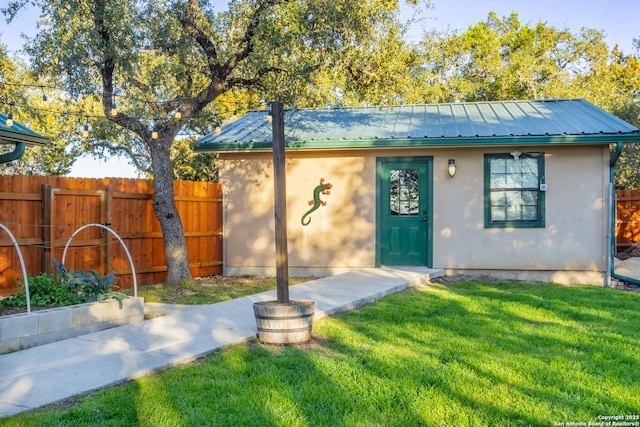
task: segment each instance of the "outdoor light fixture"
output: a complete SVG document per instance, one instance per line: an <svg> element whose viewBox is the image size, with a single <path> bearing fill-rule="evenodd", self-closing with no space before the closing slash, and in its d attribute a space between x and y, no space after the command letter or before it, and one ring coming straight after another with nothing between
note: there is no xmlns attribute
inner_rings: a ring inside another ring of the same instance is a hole
<svg viewBox="0 0 640 427"><path fill-rule="evenodd" d="M449 159L448 162L447 171L450 177L454 177L454 176L456 173L457 166L455 162L455 159Z"/></svg>
<svg viewBox="0 0 640 427"><path fill-rule="evenodd" d="M8 127L12 127L13 125L13 116L11 112L10 112L7 117L6 122L6 126Z"/></svg>

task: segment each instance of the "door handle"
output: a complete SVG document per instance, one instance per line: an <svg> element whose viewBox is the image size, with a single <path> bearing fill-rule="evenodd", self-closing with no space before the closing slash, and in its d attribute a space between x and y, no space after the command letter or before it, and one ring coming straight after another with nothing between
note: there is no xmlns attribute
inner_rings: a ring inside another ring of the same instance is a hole
<svg viewBox="0 0 640 427"><path fill-rule="evenodd" d="M420 221L425 222L429 221L428 220L428 219L429 218L425 217Z"/></svg>

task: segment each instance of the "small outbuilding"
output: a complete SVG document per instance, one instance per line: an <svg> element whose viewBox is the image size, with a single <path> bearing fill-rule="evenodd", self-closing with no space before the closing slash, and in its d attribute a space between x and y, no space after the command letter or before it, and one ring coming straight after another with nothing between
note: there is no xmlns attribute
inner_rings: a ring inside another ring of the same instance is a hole
<svg viewBox="0 0 640 427"><path fill-rule="evenodd" d="M294 109L285 111L285 128L289 267L290 275L327 275L365 267L396 266L423 266L444 269L447 274L463 273L486 274L514 279L601 284L608 280L611 260L612 169L624 143L640 142L640 130L582 99L511 101L318 109ZM219 152L221 182L224 190L225 270L227 275L275 274L273 188L272 127L267 109L251 112L199 141L198 151Z"/></svg>

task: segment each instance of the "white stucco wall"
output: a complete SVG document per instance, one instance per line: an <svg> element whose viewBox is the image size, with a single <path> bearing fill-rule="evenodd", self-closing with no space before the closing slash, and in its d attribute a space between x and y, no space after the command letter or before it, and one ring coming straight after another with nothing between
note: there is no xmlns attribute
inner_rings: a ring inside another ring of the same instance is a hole
<svg viewBox="0 0 640 427"><path fill-rule="evenodd" d="M484 172L483 157L485 153L511 152L510 148L504 149L464 150L455 155L458 172L452 180L437 172L434 177L434 266L452 270L508 270L518 277L524 271L550 271L549 278L559 282L573 282L571 278L581 272L590 279L578 279L602 283L602 273L605 269L606 257L608 178L609 153L607 147L555 147L545 149L545 181L548 187L546 194L546 223L544 228L519 229L513 228L484 228Z"/></svg>
<svg viewBox="0 0 640 427"><path fill-rule="evenodd" d="M289 266L293 268L304 267L315 267L321 270L339 271L343 269L375 266L375 157L365 158L346 153L331 153L332 157L318 159L295 153L287 153L287 210ZM220 175L225 193L225 227L226 263L228 271L236 271L236 267L242 267L243 272L268 270L275 266L275 260L272 159L269 154L248 156L244 154L223 156ZM321 199L328 204L310 214L311 222L306 228L301 225L301 218L311 207L308 202L313 200L313 192L321 177L333 185L330 195L322 195Z"/></svg>
<svg viewBox="0 0 640 427"><path fill-rule="evenodd" d="M393 156L433 156L433 267L443 268L450 272L466 270L495 271L528 278L527 272L539 272L546 279L561 282L601 282L605 267L609 152L606 146L552 147L514 147L501 148L381 150L364 154L360 151L315 153L287 152L287 215L290 274L329 274L353 268L375 266L376 206L376 157ZM225 193L225 261L227 274L273 274L275 262L272 159L270 153L221 154L221 179ZM537 229L484 229L484 154L515 151L545 151L546 192L546 227ZM331 194L321 198L328 204L312 213L310 226L303 227L299 221L308 208L320 178L332 184ZM453 179L445 173L448 158L455 158L459 169Z"/></svg>

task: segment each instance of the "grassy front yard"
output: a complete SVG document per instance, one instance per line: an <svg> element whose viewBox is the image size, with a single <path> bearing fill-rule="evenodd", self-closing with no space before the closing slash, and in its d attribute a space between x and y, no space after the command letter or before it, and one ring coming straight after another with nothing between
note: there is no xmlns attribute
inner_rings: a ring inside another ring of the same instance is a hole
<svg viewBox="0 0 640 427"><path fill-rule="evenodd" d="M144 298L146 302L193 305L204 304L212 304L274 289L276 288L276 279L272 277L259 277L255 276L239 277L224 277L217 276L208 278L200 278L178 284L161 284L140 286L137 295ZM290 286L314 279L313 277L291 277L289 281ZM133 289L126 289L125 294L134 295Z"/></svg>
<svg viewBox="0 0 640 427"><path fill-rule="evenodd" d="M640 413L640 294L593 287L566 287L554 285L497 284L461 282L401 292L359 310L324 319L314 325L314 343L302 348L269 347L254 343L229 348L190 365L169 370L27 414L0 420L0 425L17 426L96 426L191 426L214 425L251 426L501 426L520 425L549 426L572 423L600 422L599 417L616 416L637 417Z"/></svg>

